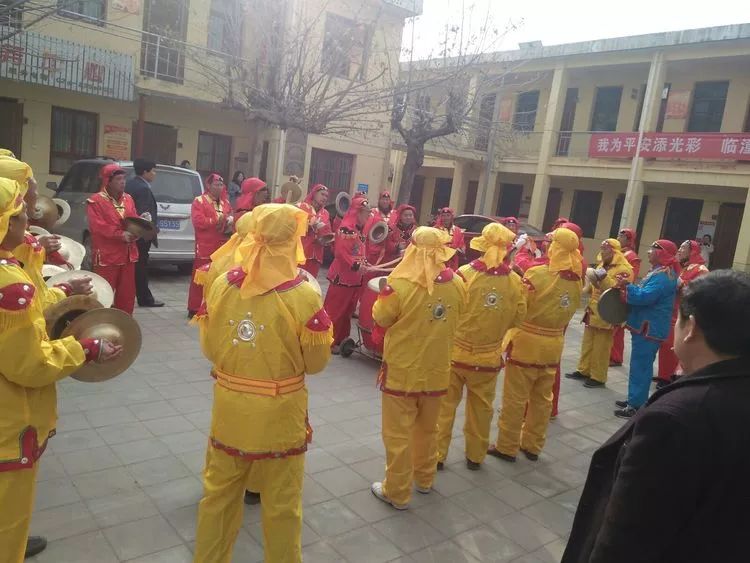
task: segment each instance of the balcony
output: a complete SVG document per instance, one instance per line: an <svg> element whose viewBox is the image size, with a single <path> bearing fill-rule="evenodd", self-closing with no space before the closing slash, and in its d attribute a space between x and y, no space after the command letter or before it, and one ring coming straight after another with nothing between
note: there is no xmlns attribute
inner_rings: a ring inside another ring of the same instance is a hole
<svg viewBox="0 0 750 563"><path fill-rule="evenodd" d="M182 42L160 35L147 32L143 32L141 48L141 75L155 78L166 81L182 84L184 80L185 62L185 46Z"/></svg>

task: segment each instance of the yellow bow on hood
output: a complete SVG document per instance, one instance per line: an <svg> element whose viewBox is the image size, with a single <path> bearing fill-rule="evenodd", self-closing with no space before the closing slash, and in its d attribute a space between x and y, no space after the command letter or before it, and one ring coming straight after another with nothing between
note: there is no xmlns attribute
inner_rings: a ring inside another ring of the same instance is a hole
<svg viewBox="0 0 750 563"><path fill-rule="evenodd" d="M445 263L455 254L456 250L445 245L452 239L446 232L432 227L418 227L412 235L411 244L407 247L403 259L394 269L389 277L406 279L426 288L429 294L433 293L434 280L445 267Z"/></svg>
<svg viewBox="0 0 750 563"><path fill-rule="evenodd" d="M8 155L0 155L0 177L9 179L17 182L23 196L28 188L28 180L33 177L33 173L32 169L28 164Z"/></svg>
<svg viewBox="0 0 750 563"><path fill-rule="evenodd" d="M580 276L582 273L582 261L583 259L579 250L579 240L576 234L571 230L564 228L557 228L552 235L552 241L548 249L549 263L549 271L556 272L568 270Z"/></svg>
<svg viewBox="0 0 750 563"><path fill-rule="evenodd" d="M286 204L265 204L254 209L248 221L247 234L239 244L236 250L237 263L247 275L241 286L241 294L244 299L265 293L284 283L297 277L299 264L306 262L301 238L308 230L308 216L306 212L294 206Z"/></svg>
<svg viewBox="0 0 750 563"><path fill-rule="evenodd" d="M20 213L23 209L24 203L19 184L16 181L5 178L0 178L0 243L4 240L8 232L10 219L14 216Z"/></svg>
<svg viewBox="0 0 750 563"><path fill-rule="evenodd" d="M515 239L516 235L510 229L499 223L490 223L483 228L481 236L473 238L470 243L471 248L483 253L481 260L486 264L488 268L497 268L504 260L509 250L509 246Z"/></svg>

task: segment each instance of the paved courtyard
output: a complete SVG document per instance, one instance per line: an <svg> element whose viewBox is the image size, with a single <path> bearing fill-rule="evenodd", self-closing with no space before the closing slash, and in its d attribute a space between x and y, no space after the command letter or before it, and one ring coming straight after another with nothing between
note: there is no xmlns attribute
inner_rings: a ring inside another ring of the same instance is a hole
<svg viewBox="0 0 750 563"><path fill-rule="evenodd" d="M623 423L612 416L613 402L627 391L624 368L611 370L607 389L587 389L563 378L559 417L550 425L548 442L537 464L522 457L513 465L489 457L479 472L466 470L463 453L463 405L458 415L446 470L438 474L432 494L414 494L410 511L398 512L375 499L369 491L370 482L383 478L384 456L381 438L380 398L375 386L376 363L356 355L348 360L335 356L323 374L308 378L313 442L306 458L303 546L306 563L343 561L356 562L558 562L562 554L592 452ZM197 330L187 324L185 308L188 278L166 269L153 274L152 291L168 305L161 309L136 309L144 338L142 354L129 371L111 382L89 385L70 380L59 383L59 425L41 464L31 533L45 535L51 541L46 552L31 560L37 563L179 563L191 561L212 397L212 380L198 344ZM245 521L236 544L234 560L239 563L263 561L260 507L246 507ZM582 331L578 315L569 329L562 370L574 368Z"/></svg>

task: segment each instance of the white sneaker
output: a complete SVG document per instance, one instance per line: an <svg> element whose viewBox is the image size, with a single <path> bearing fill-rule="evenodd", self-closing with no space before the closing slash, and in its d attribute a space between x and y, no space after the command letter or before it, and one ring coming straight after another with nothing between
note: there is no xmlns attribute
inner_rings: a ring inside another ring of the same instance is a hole
<svg viewBox="0 0 750 563"><path fill-rule="evenodd" d="M425 495L430 493L432 489L431 487L425 487L415 486L415 488L418 493L425 494Z"/></svg>
<svg viewBox="0 0 750 563"><path fill-rule="evenodd" d="M382 482L376 482L371 485L371 492L380 500L390 505L394 508L398 510L408 510L408 504L397 504L393 502L385 495Z"/></svg>

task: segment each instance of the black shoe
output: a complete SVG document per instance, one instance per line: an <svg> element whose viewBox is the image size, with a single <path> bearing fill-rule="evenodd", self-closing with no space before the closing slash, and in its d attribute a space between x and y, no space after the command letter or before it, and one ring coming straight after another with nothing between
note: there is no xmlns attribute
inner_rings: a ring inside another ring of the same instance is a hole
<svg viewBox="0 0 750 563"><path fill-rule="evenodd" d="M569 379L577 380L581 380L586 379L589 377L579 371L575 371L570 373L565 374L565 377Z"/></svg>
<svg viewBox="0 0 750 563"><path fill-rule="evenodd" d="M609 366L610 367L621 367L623 364L620 362L614 362L610 361Z"/></svg>
<svg viewBox="0 0 750 563"><path fill-rule="evenodd" d="M626 408L628 405L628 404L627 400L617 400L619 401L615 401L615 405L618 407L622 408Z"/></svg>
<svg viewBox="0 0 750 563"><path fill-rule="evenodd" d="M46 549L47 545L47 541L45 537L39 536L28 536L25 553L25 558L29 558L34 556L40 553Z"/></svg>
<svg viewBox="0 0 750 563"><path fill-rule="evenodd" d="M141 304L139 302L139 307L150 308L156 308L165 306L164 302L154 300L153 302Z"/></svg>
<svg viewBox="0 0 750 563"><path fill-rule="evenodd" d="M635 415L637 411L634 407L626 406L625 408L619 409L614 411L614 415L619 418L623 418L628 419Z"/></svg>
<svg viewBox="0 0 750 563"><path fill-rule="evenodd" d="M192 319L196 314L198 312L194 311L188 311L187 317L188 319Z"/></svg>
<svg viewBox="0 0 750 563"><path fill-rule="evenodd" d="M605 382L598 381L593 379L594 378L588 378L585 382L584 380L583 386L589 388L596 388L605 387Z"/></svg>
<svg viewBox="0 0 750 563"><path fill-rule="evenodd" d="M520 451L524 454L527 459L534 462L538 461L540 455L532 453L529 451L522 448L521 449Z"/></svg>
<svg viewBox="0 0 750 563"><path fill-rule="evenodd" d="M245 490L244 503L247 505L255 505L260 504L261 500L261 495L258 493Z"/></svg>
<svg viewBox="0 0 750 563"><path fill-rule="evenodd" d="M466 463L467 469L474 471L476 471L480 470L481 466L481 464L473 461L467 458Z"/></svg>
<svg viewBox="0 0 750 563"><path fill-rule="evenodd" d="M656 390L659 390L671 384L671 381L663 380L664 379L659 379L655 386Z"/></svg>
<svg viewBox="0 0 750 563"><path fill-rule="evenodd" d="M516 462L516 457L505 454L501 452L494 447L490 447L487 452L487 454L507 462L512 462L510 463Z"/></svg>
<svg viewBox="0 0 750 563"><path fill-rule="evenodd" d="M438 461L437 464L437 470L440 471L444 470L444 462L440 461Z"/></svg>

